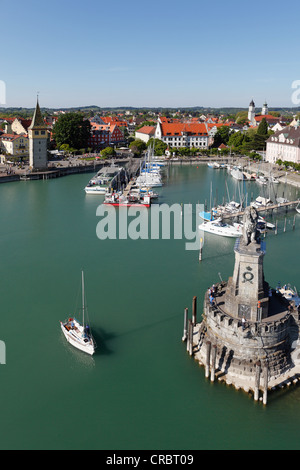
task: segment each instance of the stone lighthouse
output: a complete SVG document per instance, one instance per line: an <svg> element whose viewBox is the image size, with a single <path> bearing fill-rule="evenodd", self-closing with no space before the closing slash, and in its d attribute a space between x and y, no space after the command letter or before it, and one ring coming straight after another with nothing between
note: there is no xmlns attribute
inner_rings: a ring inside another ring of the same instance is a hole
<svg viewBox="0 0 300 470"><path fill-rule="evenodd" d="M38 100L37 102L35 110L31 124L28 129L29 147L29 163L30 167L34 170L43 170L47 169L48 164L47 151L47 145L48 139L47 126L42 116Z"/></svg>
<svg viewBox="0 0 300 470"><path fill-rule="evenodd" d="M258 214L256 208L248 207L244 212L242 236L236 240L234 249L235 263L233 274L226 282L217 283L205 293L202 321L198 324L195 314L195 296L193 300L193 319L186 321L187 309L185 309L185 330L188 334L182 339L187 339L187 349L201 365L205 366L205 375L213 381L217 378L245 391L254 393L254 398L257 400L261 391L263 392L263 400L266 404L267 391L288 380L295 381L300 377L300 317L299 308L295 301L287 300L280 291L271 288L264 278L263 262L266 253L265 243L261 242L257 228Z"/></svg>

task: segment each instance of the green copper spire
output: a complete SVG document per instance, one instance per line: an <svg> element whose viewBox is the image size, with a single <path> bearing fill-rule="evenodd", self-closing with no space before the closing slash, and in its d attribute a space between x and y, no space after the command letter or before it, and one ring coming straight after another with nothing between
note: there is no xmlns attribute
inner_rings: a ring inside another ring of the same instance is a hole
<svg viewBox="0 0 300 470"><path fill-rule="evenodd" d="M31 124L29 127L29 129L40 128L47 128L47 125L46 125L42 116L38 100L37 98L37 103L36 107Z"/></svg>

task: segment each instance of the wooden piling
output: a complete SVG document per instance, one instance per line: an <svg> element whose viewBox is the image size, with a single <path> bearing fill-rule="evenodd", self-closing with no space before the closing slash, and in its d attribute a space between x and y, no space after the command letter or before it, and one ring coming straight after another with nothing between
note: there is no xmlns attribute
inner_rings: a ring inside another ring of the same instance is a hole
<svg viewBox="0 0 300 470"><path fill-rule="evenodd" d="M265 363L264 368L264 382L263 399L263 404L265 405L267 404L267 400L268 382L268 367L267 363Z"/></svg>
<svg viewBox="0 0 300 470"><path fill-rule="evenodd" d="M207 341L206 346L206 356L205 373L205 377L207 378L209 377L210 365L211 346L211 342L209 341Z"/></svg>
<svg viewBox="0 0 300 470"><path fill-rule="evenodd" d="M188 320L187 327L187 339L186 343L187 341L186 348L187 352L189 352L190 346L189 347L190 341L190 321L192 320Z"/></svg>
<svg viewBox="0 0 300 470"><path fill-rule="evenodd" d="M202 259L203 244L203 240L204 239L200 238L200 242L199 257L199 261L203 260Z"/></svg>
<svg viewBox="0 0 300 470"><path fill-rule="evenodd" d="M216 359L216 355L217 349L216 345L213 345L212 349L211 366L211 381L214 382L215 378L215 373Z"/></svg>
<svg viewBox="0 0 300 470"><path fill-rule="evenodd" d="M184 313L184 325L182 341L185 342L187 339L188 320L188 308L185 308Z"/></svg>
<svg viewBox="0 0 300 470"><path fill-rule="evenodd" d="M261 363L259 360L256 364L255 379L254 399L256 402L259 398L259 391L260 383L261 367Z"/></svg>
<svg viewBox="0 0 300 470"><path fill-rule="evenodd" d="M192 356L193 354L193 324L191 318L189 321L189 355Z"/></svg>
<svg viewBox="0 0 300 470"><path fill-rule="evenodd" d="M197 297L195 296L193 297L192 314L192 321L194 326L196 325L197 317Z"/></svg>

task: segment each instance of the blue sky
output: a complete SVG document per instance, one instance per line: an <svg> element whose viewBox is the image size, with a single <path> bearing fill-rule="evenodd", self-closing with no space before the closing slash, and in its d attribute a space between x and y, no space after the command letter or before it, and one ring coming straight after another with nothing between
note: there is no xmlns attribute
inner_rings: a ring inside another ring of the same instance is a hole
<svg viewBox="0 0 300 470"><path fill-rule="evenodd" d="M152 0L148 2L133 0L88 0L53 0L48 2L15 0L11 2L0 0L2 49L1 54L0 80L6 84L6 106L34 107L38 91L41 107L64 107L92 105L103 107L111 106L166 107L203 106L221 107L226 106L247 107L253 97L258 109L266 99L270 106L296 106L292 102L292 82L300 79L300 59L298 35L300 6L299 1L290 0L287 4L277 0L272 2L253 0L249 2L217 0L213 2L198 0Z"/></svg>

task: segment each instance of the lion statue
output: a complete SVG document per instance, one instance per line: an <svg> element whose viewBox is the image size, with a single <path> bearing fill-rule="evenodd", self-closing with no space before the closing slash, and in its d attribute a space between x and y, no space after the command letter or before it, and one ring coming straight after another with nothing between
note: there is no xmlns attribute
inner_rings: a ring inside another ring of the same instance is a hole
<svg viewBox="0 0 300 470"><path fill-rule="evenodd" d="M253 242L257 242L258 240L257 221L258 223L258 213L255 207L250 206L245 209L245 210L243 218L243 241L245 245L247 245Z"/></svg>

